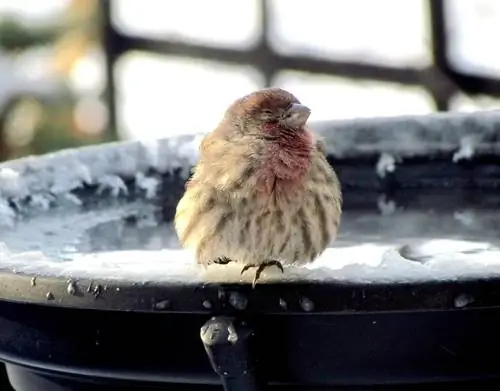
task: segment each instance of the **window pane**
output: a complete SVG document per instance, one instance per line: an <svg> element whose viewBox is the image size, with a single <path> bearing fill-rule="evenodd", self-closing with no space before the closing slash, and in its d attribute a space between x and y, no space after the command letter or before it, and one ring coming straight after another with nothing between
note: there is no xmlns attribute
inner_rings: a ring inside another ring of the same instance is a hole
<svg viewBox="0 0 500 391"><path fill-rule="evenodd" d="M420 67L430 63L429 41L427 31L428 21L425 0L303 0L270 0L272 15L272 44L275 49L284 54L301 54L390 65L395 66L409 66Z"/></svg>
<svg viewBox="0 0 500 391"><path fill-rule="evenodd" d="M117 64L117 108L121 135L126 138L143 139L164 137L175 134L207 132L213 130L221 119L226 109L236 98L262 87L263 81L259 73L251 67L231 66L222 63L207 61L199 61L177 57L131 53L122 57Z"/></svg>
<svg viewBox="0 0 500 391"><path fill-rule="evenodd" d="M450 111L467 112L471 112L489 110L496 110L500 109L500 100L492 97L486 96L478 96L470 97L462 93L458 93L451 99L450 104Z"/></svg>
<svg viewBox="0 0 500 391"><path fill-rule="evenodd" d="M445 4L448 23L449 50L448 54L451 62L457 69L467 73L487 76L500 77L500 52L497 48L500 35L500 1L492 0L447 0Z"/></svg>
<svg viewBox="0 0 500 391"><path fill-rule="evenodd" d="M346 119L350 118L426 114L433 112L433 101L424 89L416 87L405 87L395 84L378 82L360 81L295 72L284 72L276 79L276 84L293 92L301 101L312 109L311 120Z"/></svg>
<svg viewBox="0 0 500 391"><path fill-rule="evenodd" d="M134 0L113 0L113 21L117 28L128 34L157 38L166 38L217 46L233 47L250 46L256 42L260 33L259 18L258 20L259 10L257 0L212 0L208 1L198 0L149 0L145 2Z"/></svg>

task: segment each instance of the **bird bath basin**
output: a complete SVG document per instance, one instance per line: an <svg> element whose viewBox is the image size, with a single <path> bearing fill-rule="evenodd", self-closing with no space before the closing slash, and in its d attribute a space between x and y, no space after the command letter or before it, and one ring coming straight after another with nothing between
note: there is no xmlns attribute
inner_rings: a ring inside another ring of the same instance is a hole
<svg viewBox="0 0 500 391"><path fill-rule="evenodd" d="M125 382L139 391L166 384L181 389L187 383L205 390L223 383L227 390L256 389L262 384L313 387L479 381L495 378L500 372L500 364L485 358L500 347L493 336L499 326L500 282L500 195L500 168L494 161L500 114L489 113L482 116L442 115L318 124L315 129L325 137L330 159L338 173L344 190L344 212L338 239L315 263L302 268L287 267L284 274L270 268L253 290L250 275L240 275L241 266L211 266L205 269L194 264L191 252L181 250L171 222L190 167L195 161L199 137L183 137L146 143L128 142L77 149L0 164L0 351L0 360L6 362L10 380L16 390L123 389ZM217 345L221 329L239 343Z"/></svg>

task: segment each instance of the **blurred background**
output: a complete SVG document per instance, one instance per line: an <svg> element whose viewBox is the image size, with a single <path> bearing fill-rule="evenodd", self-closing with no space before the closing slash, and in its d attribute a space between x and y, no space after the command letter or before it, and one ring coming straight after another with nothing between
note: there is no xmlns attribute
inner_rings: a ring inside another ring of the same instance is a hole
<svg viewBox="0 0 500 391"><path fill-rule="evenodd" d="M280 86L290 90L313 109L312 121L346 118L426 114L438 111L474 111L500 108L500 52L497 48L500 31L500 1L496 0L98 0L0 0L0 160L120 139L149 139L178 134L210 131L220 119L225 109L235 98L265 86Z"/></svg>

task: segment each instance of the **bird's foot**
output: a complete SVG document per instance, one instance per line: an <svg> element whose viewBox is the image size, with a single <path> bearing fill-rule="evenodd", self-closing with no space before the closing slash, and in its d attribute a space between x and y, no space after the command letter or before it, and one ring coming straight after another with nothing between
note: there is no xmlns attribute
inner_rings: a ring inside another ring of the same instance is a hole
<svg viewBox="0 0 500 391"><path fill-rule="evenodd" d="M284 273L284 269L282 265L279 261L275 260L270 260L259 264L248 264L244 266L240 274L242 275L244 272L253 267L257 268L254 279L253 280L252 287L255 288L255 286L263 271L267 268L272 266L276 266L282 273Z"/></svg>
<svg viewBox="0 0 500 391"><path fill-rule="evenodd" d="M213 263L220 265L227 265L228 263L232 262L232 260L224 256L222 256L213 261Z"/></svg>

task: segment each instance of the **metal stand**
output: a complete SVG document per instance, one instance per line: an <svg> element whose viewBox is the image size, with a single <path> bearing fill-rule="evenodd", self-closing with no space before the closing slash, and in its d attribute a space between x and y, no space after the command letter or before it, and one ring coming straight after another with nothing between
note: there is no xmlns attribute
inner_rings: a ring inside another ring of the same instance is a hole
<svg viewBox="0 0 500 391"><path fill-rule="evenodd" d="M202 327L200 335L213 369L220 377L225 391L259 391L263 389L258 383L255 374L254 362L251 356L251 338L253 334L252 330L243 322L238 321L237 319L223 316L210 318Z"/></svg>

